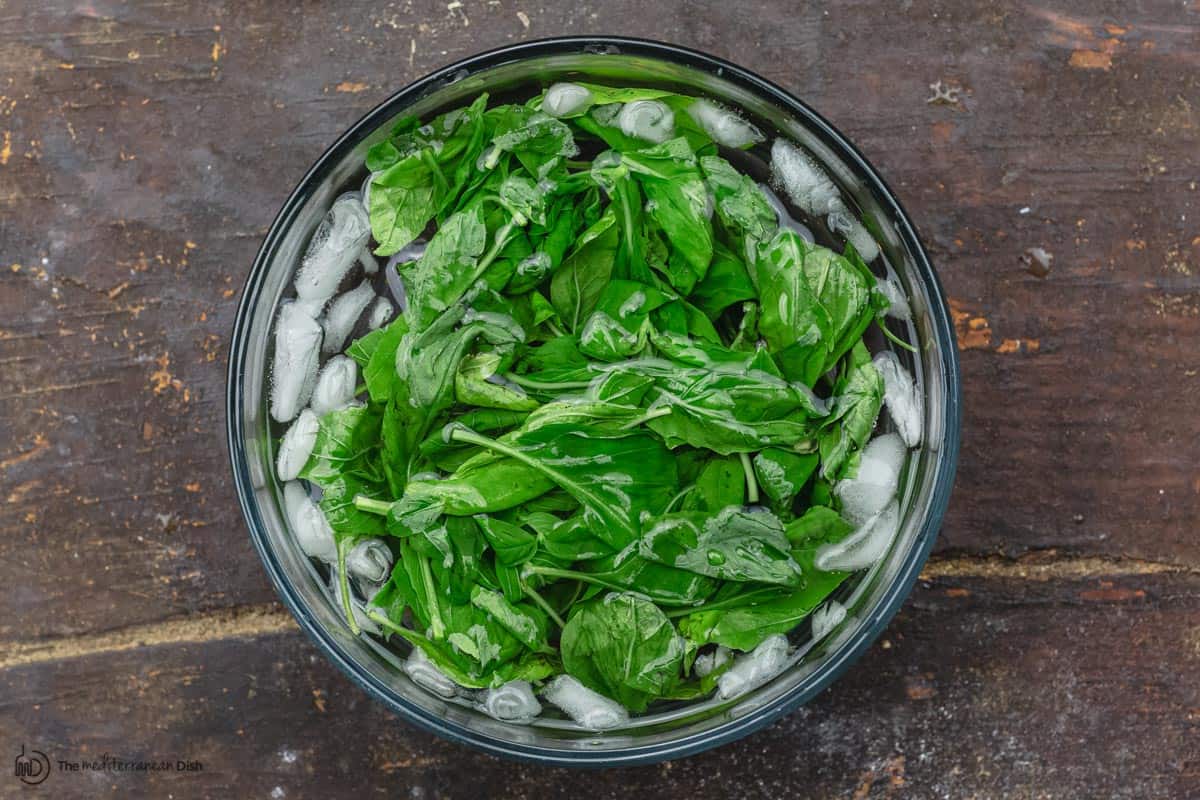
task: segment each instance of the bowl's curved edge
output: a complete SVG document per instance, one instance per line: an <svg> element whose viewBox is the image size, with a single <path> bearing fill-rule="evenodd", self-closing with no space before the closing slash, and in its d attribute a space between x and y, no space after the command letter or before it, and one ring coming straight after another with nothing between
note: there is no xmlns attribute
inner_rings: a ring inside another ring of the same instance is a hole
<svg viewBox="0 0 1200 800"><path fill-rule="evenodd" d="M361 117L323 153L295 187L276 216L254 260L240 298L229 349L226 406L227 443L236 491L253 541L279 597L308 636L355 683L406 720L427 731L501 757L547 765L579 767L633 766L688 756L745 737L801 706L831 685L878 638L911 591L935 541L949 502L957 462L961 424L961 384L955 335L943 289L915 229L892 190L856 147L813 109L777 85L731 62L678 45L620 36L573 36L541 39L493 49L447 65L397 91ZM264 524L253 494L243 441L241 372L252 310L261 291L266 269L290 220L306 196L305 187L321 179L344 148L353 147L380 124L425 91L471 70L488 68L527 56L591 51L672 58L772 97L798 116L806 118L820 137L873 183L874 193L885 202L926 283L933 288L929 312L946 366L945 437L928 514L906 564L879 602L867 634L842 651L814 683L718 728L670 743L605 751L554 749L508 742L438 722L361 674L335 640L321 629L293 593L259 530Z"/></svg>

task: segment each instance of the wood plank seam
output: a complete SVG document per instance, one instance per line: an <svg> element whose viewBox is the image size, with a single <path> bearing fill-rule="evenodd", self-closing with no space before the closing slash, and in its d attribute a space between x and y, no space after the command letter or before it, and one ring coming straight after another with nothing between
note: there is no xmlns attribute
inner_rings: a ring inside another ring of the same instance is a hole
<svg viewBox="0 0 1200 800"><path fill-rule="evenodd" d="M298 629L291 615L277 604L239 607L111 630L100 633L38 641L19 641L9 645L0 657L0 670L43 663L75 659L151 646L199 643L236 638L250 638L294 631Z"/></svg>
<svg viewBox="0 0 1200 800"><path fill-rule="evenodd" d="M0 657L0 671L30 665L83 658L151 646L199 643L282 634L298 630L294 620L281 606L272 604L238 607L91 634L40 641L16 641ZM949 578L1026 580L1042 582L1152 575L1200 575L1200 568L1136 559L1073 558L1033 559L1028 557L1019 559L960 557L931 559L921 574L921 580L932 581Z"/></svg>
<svg viewBox="0 0 1200 800"><path fill-rule="evenodd" d="M921 574L923 580L936 580L942 578L999 578L1037 581L1068 580L1166 574L1189 575L1200 575L1200 566L1121 557L1062 557L1036 552L1015 559L996 556L933 557L927 562Z"/></svg>

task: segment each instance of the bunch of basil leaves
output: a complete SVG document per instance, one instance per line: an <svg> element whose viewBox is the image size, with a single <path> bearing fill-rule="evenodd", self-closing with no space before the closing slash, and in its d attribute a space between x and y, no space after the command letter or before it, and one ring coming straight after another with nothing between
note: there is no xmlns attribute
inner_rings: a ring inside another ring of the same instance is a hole
<svg viewBox="0 0 1200 800"><path fill-rule="evenodd" d="M637 712L657 699L690 698L711 690L717 673L696 677L691 665L702 648L720 645L743 651L796 626L848 576L814 569L814 551L852 531L835 510L831 484L852 471L878 416L884 388L861 337L887 305L870 270L850 247L841 255L782 228L756 181L734 168L686 113L676 114L677 136L657 145L631 138L612 125L602 102L561 120L541 111L541 95L522 105L491 105L484 97L426 123L406 119L368 153L370 219L378 256L395 254L419 238L428 239L422 256L398 267L409 302L403 316L349 345L366 383L362 402L322 416L316 446L301 476L323 488L321 505L343 552L363 537L386 537L396 557L394 572L367 609L384 630L417 646L446 674L465 687L490 687L515 679L539 681L564 672ZM654 97L683 112L691 98L643 90L590 89L608 102Z"/></svg>

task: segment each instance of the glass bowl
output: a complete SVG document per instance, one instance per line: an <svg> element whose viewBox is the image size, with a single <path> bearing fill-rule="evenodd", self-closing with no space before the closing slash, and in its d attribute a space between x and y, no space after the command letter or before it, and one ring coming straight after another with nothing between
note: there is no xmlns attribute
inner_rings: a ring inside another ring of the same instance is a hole
<svg viewBox="0 0 1200 800"><path fill-rule="evenodd" d="M320 156L285 202L254 261L241 298L231 343L227 403L228 440L237 493L254 542L281 598L325 655L376 699L419 727L494 754L553 765L606 766L653 762L688 755L740 738L803 704L832 683L884 629L910 591L935 540L952 488L960 431L960 383L954 333L941 287L914 229L894 194L854 146L818 114L777 86L731 63L677 46L619 37L568 37L514 45L461 60L398 91L353 125ZM825 168L880 244L882 259L906 291L913 312L906 337L919 346L916 356L898 352L913 374L925 399L924 445L909 455L900 490L902 524L888 554L871 569L856 576L835 595L848 611L845 620L818 642L798 646L789 667L766 685L732 700L710 699L631 719L627 726L597 734L560 719L539 719L529 726L504 723L417 686L400 670L401 656L377 640L351 635L315 568L295 544L282 509L282 488L275 476L267 398L270 328L305 244L335 197L362 184L364 154L402 115L428 117L469 102L483 90L497 97L527 97L553 82L573 80L658 87L709 98L738 109L769 137L784 136L806 148Z"/></svg>

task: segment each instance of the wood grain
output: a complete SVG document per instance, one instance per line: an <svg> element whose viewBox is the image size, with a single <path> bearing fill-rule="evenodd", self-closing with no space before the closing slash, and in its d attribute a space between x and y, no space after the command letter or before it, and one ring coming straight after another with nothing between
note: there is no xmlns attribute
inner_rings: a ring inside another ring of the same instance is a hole
<svg viewBox="0 0 1200 800"><path fill-rule="evenodd" d="M215 771L118 785L115 792L206 796L380 792L406 788L415 796L564 796L574 777L492 762L403 727L326 666L278 610L233 500L223 441L224 360L239 287L268 224L292 185L337 133L395 89L452 59L516 40L588 31L645 35L696 47L739 62L797 93L852 137L885 176L919 226L958 316L966 414L960 474L928 587L909 605L888 641L822 700L749 742L677 765L594 777L598 797L652 788L722 797L733 785L752 795L975 797L1183 796L1200 793L1196 747L1200 466L1200 6L1171 0L1013 3L860 0L842 4L667 2L579 2L219 3L7 0L0 4L0 599L0 674L5 747L26 736L60 748L193 748ZM1033 247L1052 255L1048 272L1029 263ZM59 789L82 797L108 789L81 783ZM303 755L284 766L283 747Z"/></svg>
<svg viewBox="0 0 1200 800"><path fill-rule="evenodd" d="M346 681L297 632L158 646L0 672L0 729L20 734L55 758L76 759L79 752L133 759L182 758L204 762L203 772L84 777L53 773L45 785L57 798L90 797L100 794L191 797L361 797L372 796L542 798L577 798L581 778L597 800L632 796L785 798L985 797L1006 798L1085 797L1188 797L1200 787L1200 688L1193 679L1200 662L1200 577L1158 576L1148 579L1031 583L1001 579L941 580L922 586L888 633L839 683L805 708L741 742L695 757L654 767L579 773L499 761L411 729Z"/></svg>

